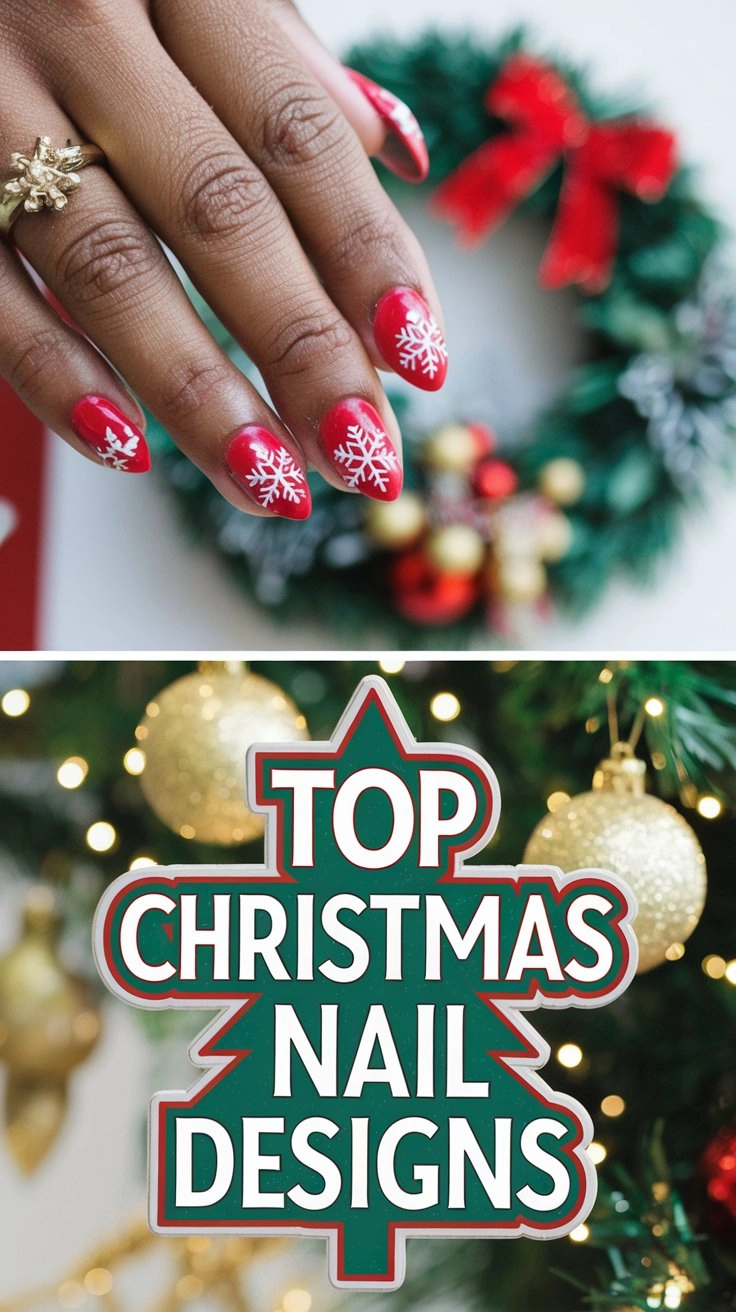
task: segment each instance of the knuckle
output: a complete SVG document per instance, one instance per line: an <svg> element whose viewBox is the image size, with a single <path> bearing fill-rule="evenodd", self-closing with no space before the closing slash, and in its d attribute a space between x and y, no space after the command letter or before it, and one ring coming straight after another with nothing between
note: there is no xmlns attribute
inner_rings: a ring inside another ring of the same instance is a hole
<svg viewBox="0 0 736 1312"><path fill-rule="evenodd" d="M264 353L266 366L275 369L284 377L296 377L304 375L315 369L323 370L337 364L339 356L353 345L353 334L348 322L338 315L314 314L308 317L298 318L286 324L279 323L266 343Z"/></svg>
<svg viewBox="0 0 736 1312"><path fill-rule="evenodd" d="M237 158L230 155L214 155L203 151L185 174L179 192L182 217L186 231L196 237L220 239L236 236L241 238L246 223L251 236L255 225L264 219L271 208L269 190L266 182L256 169L249 166L245 157Z"/></svg>
<svg viewBox="0 0 736 1312"><path fill-rule="evenodd" d="M182 359L171 366L158 386L158 407L167 422L173 429L181 429L191 424L202 410L211 404L212 393L229 383L229 368L223 363L215 362L205 363L197 359Z"/></svg>
<svg viewBox="0 0 736 1312"><path fill-rule="evenodd" d="M396 225L388 216L371 215L366 217L346 221L342 235L333 243L328 253L328 260L331 266L343 270L352 276L356 268L363 268L367 262L384 264L388 260L400 267L406 263L405 254Z"/></svg>
<svg viewBox="0 0 736 1312"><path fill-rule="evenodd" d="M111 215L82 228L74 235L59 259L58 272L62 282L76 303L91 304L113 298L121 306L137 293L142 280L146 280L157 270L159 263L159 251L139 221Z"/></svg>
<svg viewBox="0 0 736 1312"><path fill-rule="evenodd" d="M330 100L307 86L293 84L280 87L272 96L263 116L262 145L267 162L279 169L307 165L323 157L325 153L337 145L342 132L340 111Z"/></svg>
<svg viewBox="0 0 736 1312"><path fill-rule="evenodd" d="M49 380L60 373L67 365L61 334L57 328L50 327L37 330L30 335L9 343L4 364L4 371L10 385L18 394L31 401L48 388Z"/></svg>

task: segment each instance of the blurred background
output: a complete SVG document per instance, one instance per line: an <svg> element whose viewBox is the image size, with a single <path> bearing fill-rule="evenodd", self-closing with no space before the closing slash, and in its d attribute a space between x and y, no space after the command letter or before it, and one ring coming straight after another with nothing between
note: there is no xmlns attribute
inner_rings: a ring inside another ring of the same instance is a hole
<svg viewBox="0 0 736 1312"><path fill-rule="evenodd" d="M339 1307L497 1312L615 1312L682 1307L688 1312L729 1312L736 1296L736 893L732 874L736 828L736 665L732 662L326 662L284 659L276 662L104 662L0 664L0 1311L17 1312L81 1307L108 1312L307 1312ZM145 1225L145 1153L147 1102L155 1090L185 1088L195 1080L186 1050L208 1015L136 1011L106 994L95 975L90 948L91 915L105 885L125 870L153 864L262 860L261 821L243 805L244 756L251 742L329 737L361 675L382 672L419 740L460 742L481 751L499 776L503 806L498 834L477 859L486 864L546 861L570 870L599 864L630 880L639 903L640 972L622 999L599 1011L540 1012L534 1021L553 1052L546 1075L553 1087L578 1097L593 1118L600 1196L587 1225L556 1243L411 1240L405 1289L385 1296L339 1295L326 1284L323 1244L273 1240L155 1239Z"/></svg>
<svg viewBox="0 0 736 1312"><path fill-rule="evenodd" d="M49 443L43 517L41 618L37 646L62 649L187 649L198 645L223 649L344 649L353 646L350 637L308 620L292 627L245 601L220 564L195 546L177 521L173 505L153 479L118 479L82 460L59 441ZM731 227L736 223L736 175L731 164L732 123L736 120L736 84L730 62L736 39L736 11L730 0L701 0L695 22L691 4L676 0L664 9L660 0L621 0L615 7L578 0L456 0L450 7L442 0L372 0L367 4L343 5L331 0L304 0L303 11L323 39L338 52L379 33L408 39L431 25L454 31L468 26L493 41L518 23L527 23L541 47L590 72L602 92L629 94L677 133L683 158L698 166L701 198ZM503 414L521 423L557 394L582 349L567 294L541 292L534 279L543 237L531 223L513 222L471 257L460 256L450 229L428 219L423 206L407 201L407 215L424 241L446 306L453 364L445 393L423 404L428 424L466 409L480 350L484 377L501 393ZM736 614L723 603L723 567L736 545L733 489L715 485L708 512L690 514L680 542L646 590L626 581L614 582L591 612L579 619L555 617L523 634L523 645L550 650L589 650L623 643L650 650L687 646L696 632L702 649L727 650L736 646ZM12 507L0 505L0 541L9 528Z"/></svg>

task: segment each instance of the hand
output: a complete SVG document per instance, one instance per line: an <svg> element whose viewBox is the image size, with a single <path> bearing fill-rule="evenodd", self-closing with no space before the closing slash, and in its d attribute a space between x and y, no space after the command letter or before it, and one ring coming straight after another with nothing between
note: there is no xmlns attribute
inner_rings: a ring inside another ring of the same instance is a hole
<svg viewBox="0 0 736 1312"><path fill-rule="evenodd" d="M375 178L366 152L377 153L396 171L421 178L426 171L426 150L405 106L332 60L286 0L4 0L0 14L0 196L14 151L30 157L36 137L45 133L55 147L89 141L104 149L108 167L86 167L62 210L18 214L11 240L56 299L55 309L38 291L10 243L0 243L0 370L37 416L80 450L116 468L142 472L150 466L142 412L106 359L226 498L244 510L305 518L311 506L303 469L311 462L331 483L388 500L401 488L400 431L375 371L390 366L424 388L440 387L447 367L436 296L420 247ZM156 236L175 254L207 301L262 372L274 408L267 404L218 347L193 310ZM430 365L401 342L425 333L435 340Z"/></svg>

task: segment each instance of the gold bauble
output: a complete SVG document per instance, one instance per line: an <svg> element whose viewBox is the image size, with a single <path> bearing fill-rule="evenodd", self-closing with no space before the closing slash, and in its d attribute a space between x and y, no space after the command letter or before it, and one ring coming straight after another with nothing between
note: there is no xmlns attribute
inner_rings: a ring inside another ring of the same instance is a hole
<svg viewBox="0 0 736 1312"><path fill-rule="evenodd" d="M579 501L584 491L586 482L584 469L579 462L571 458L559 457L548 462L541 468L538 478L538 485L543 494L560 506L571 506Z"/></svg>
<svg viewBox="0 0 736 1312"><path fill-rule="evenodd" d="M569 552L573 539L573 530L571 522L566 515L559 511L554 511L543 516L538 527L536 539L537 548L542 559L553 564L563 559Z"/></svg>
<svg viewBox="0 0 736 1312"><path fill-rule="evenodd" d="M264 819L250 811L245 802L245 763L248 748L254 743L289 742L308 738L306 722L293 701L271 681L245 670L240 662L213 662L175 681L153 699L135 735L145 755L145 767L139 779L144 796L159 818L177 833L189 839L229 846L252 840L263 832Z"/></svg>
<svg viewBox="0 0 736 1312"><path fill-rule="evenodd" d="M478 460L479 454L478 442L469 425L451 424L436 430L427 440L424 450L424 460L429 467L440 472L467 474L473 469Z"/></svg>
<svg viewBox="0 0 736 1312"><path fill-rule="evenodd" d="M565 873L587 868L607 870L622 877L633 890L639 907L634 926L639 946L639 974L665 962L668 948L685 942L698 924L706 898L706 860L693 830L673 807L646 793L645 763L637 759L627 744L617 744L610 759L603 761L594 775L593 790L575 797L541 821L530 838L524 856L525 864L559 866Z"/></svg>
<svg viewBox="0 0 736 1312"><path fill-rule="evenodd" d="M486 546L481 536L476 529L469 525L461 524L450 524L437 529L430 534L427 544L428 555L441 571L452 574L471 575L477 572L485 559Z"/></svg>
<svg viewBox="0 0 736 1312"><path fill-rule="evenodd" d="M39 1164L55 1139L65 1117L68 1077L88 1056L97 1043L101 1029L100 1016L90 988L84 980L65 969L57 953L58 917L50 889L40 886L30 893L24 912L23 929L19 942L0 960L0 1060L7 1069L6 1105L6 1130L10 1150L21 1168L29 1173Z"/></svg>
<svg viewBox="0 0 736 1312"><path fill-rule="evenodd" d="M540 561L534 557L522 555L508 555L499 560L496 576L498 588L503 599L509 603L528 604L536 602L544 596L547 586L547 573Z"/></svg>
<svg viewBox="0 0 736 1312"><path fill-rule="evenodd" d="M408 545L420 536L426 524L426 509L422 498L413 492L404 492L393 502L370 501L366 507L365 528L368 536L376 545L391 550L399 549Z"/></svg>

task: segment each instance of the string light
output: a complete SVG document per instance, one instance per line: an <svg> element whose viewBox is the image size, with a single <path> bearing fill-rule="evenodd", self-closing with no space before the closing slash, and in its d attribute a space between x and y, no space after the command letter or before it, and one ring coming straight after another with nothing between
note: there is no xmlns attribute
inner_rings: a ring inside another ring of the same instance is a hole
<svg viewBox="0 0 736 1312"><path fill-rule="evenodd" d="M309 1291L303 1288L293 1288L284 1295L283 1302L283 1306L284 1312L310 1312L313 1301L312 1296Z"/></svg>
<svg viewBox="0 0 736 1312"><path fill-rule="evenodd" d="M646 700L644 709L649 717L654 718L658 718L662 716L665 710L665 704L659 697L653 696Z"/></svg>
<svg viewBox="0 0 736 1312"><path fill-rule="evenodd" d="M609 1118L616 1118L620 1116L624 1113L626 1105L624 1099L618 1095L609 1095L604 1097L600 1105L602 1113Z"/></svg>
<svg viewBox="0 0 736 1312"><path fill-rule="evenodd" d="M599 682L605 685L609 684L614 678L613 672L609 667L605 667L599 674Z"/></svg>
<svg viewBox="0 0 736 1312"><path fill-rule="evenodd" d="M195 828L189 824L184 824L179 829L180 836L188 840L194 839L196 832Z"/></svg>
<svg viewBox="0 0 736 1312"><path fill-rule="evenodd" d="M727 968L727 964L724 958L716 954L710 954L703 959L702 964L702 968L704 972L708 977L716 980L720 980L725 976Z"/></svg>
<svg viewBox="0 0 736 1312"><path fill-rule="evenodd" d="M57 780L60 786L66 789L71 790L78 788L86 779L89 768L87 761L83 757L74 756L67 759L59 765L56 775Z"/></svg>
<svg viewBox="0 0 736 1312"><path fill-rule="evenodd" d="M406 662L398 659L386 658L378 662L378 667L381 672L387 675L395 675L401 673L405 667Z"/></svg>
<svg viewBox="0 0 736 1312"><path fill-rule="evenodd" d="M718 798L710 795L705 795L700 797L697 803L697 810L701 817L711 820L718 818L721 814L723 809L722 804Z"/></svg>
<svg viewBox="0 0 736 1312"><path fill-rule="evenodd" d="M736 958L728 963L724 972L724 975L729 984L736 986Z"/></svg>
<svg viewBox="0 0 736 1312"><path fill-rule="evenodd" d="M607 1157L607 1150L603 1144L594 1140L588 1147L588 1154L594 1165L600 1165Z"/></svg>
<svg viewBox="0 0 736 1312"><path fill-rule="evenodd" d="M461 705L455 694L448 692L443 692L435 695L430 704L430 711L434 718L442 722L449 722L457 718L460 713Z"/></svg>
<svg viewBox="0 0 736 1312"><path fill-rule="evenodd" d="M110 1293L113 1285L113 1277L108 1269L100 1267L96 1267L87 1272L84 1281L84 1285L89 1294L96 1296L103 1297Z"/></svg>
<svg viewBox="0 0 736 1312"><path fill-rule="evenodd" d="M82 1285L75 1281L65 1281L59 1287L57 1294L57 1301L62 1308L72 1309L80 1307L87 1300L87 1295Z"/></svg>
<svg viewBox="0 0 736 1312"><path fill-rule="evenodd" d="M571 1231L569 1238L576 1243L584 1243L589 1237L590 1232L587 1225L581 1224Z"/></svg>
<svg viewBox="0 0 736 1312"><path fill-rule="evenodd" d="M569 794L563 791L555 791L547 798L547 807L549 811L553 813L568 803L571 799Z"/></svg>
<svg viewBox="0 0 736 1312"><path fill-rule="evenodd" d="M680 942L676 942L668 946L665 952L665 956L668 961L674 962L680 960L685 955L686 949L684 944Z"/></svg>
<svg viewBox="0 0 736 1312"><path fill-rule="evenodd" d="M118 835L113 825L105 821L96 821L88 829L86 835L86 843L92 850L100 853L110 851L117 842Z"/></svg>
<svg viewBox="0 0 736 1312"><path fill-rule="evenodd" d="M192 1274L188 1274L181 1277L177 1283L175 1291L177 1297L183 1301L192 1301L199 1298L204 1291L205 1286L203 1280L197 1276Z"/></svg>
<svg viewBox="0 0 736 1312"><path fill-rule="evenodd" d="M159 863L155 858L147 854L141 854L133 859L130 864L130 870L143 869L157 866Z"/></svg>
<svg viewBox="0 0 736 1312"><path fill-rule="evenodd" d="M139 748L133 747L126 752L123 761L124 768L130 775L135 776L140 775L143 771L145 767L146 761L145 753Z"/></svg>
<svg viewBox="0 0 736 1312"><path fill-rule="evenodd" d="M573 1069L579 1066L583 1059L583 1054L582 1050L577 1044L571 1043L564 1043L558 1050L556 1056L559 1063L564 1067L569 1069Z"/></svg>
<svg viewBox="0 0 736 1312"><path fill-rule="evenodd" d="M24 689L12 689L5 693L0 704L4 713L11 718L16 718L21 716L26 713L30 705L30 696Z"/></svg>

